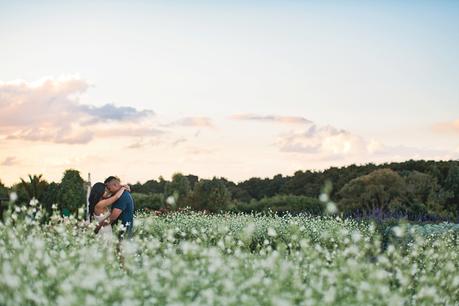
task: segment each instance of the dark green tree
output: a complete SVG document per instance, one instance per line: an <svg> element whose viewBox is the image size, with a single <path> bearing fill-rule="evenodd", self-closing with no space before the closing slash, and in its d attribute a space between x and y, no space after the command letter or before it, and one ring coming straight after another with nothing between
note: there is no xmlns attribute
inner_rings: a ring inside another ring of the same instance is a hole
<svg viewBox="0 0 459 306"><path fill-rule="evenodd" d="M79 171L71 169L67 169L64 173L63 177L61 181L58 196L58 198L61 210L67 209L77 217L78 217L78 210L86 204L86 192L85 185L84 181L80 175Z"/></svg>
<svg viewBox="0 0 459 306"><path fill-rule="evenodd" d="M437 178L431 175L417 171L410 171L405 178L407 190L410 200L405 206L405 210L410 214L419 216L428 214L431 215L445 215L444 206L446 198L444 193L438 183Z"/></svg>
<svg viewBox="0 0 459 306"><path fill-rule="evenodd" d="M189 181L187 177L180 173L175 173L172 177L172 181L165 184L165 189L164 193L166 198L170 196L174 196L176 203L176 207L185 207L187 203L187 199L191 191L190 185Z"/></svg>
<svg viewBox="0 0 459 306"><path fill-rule="evenodd" d="M1 180L0 181L0 197L7 197L9 193L9 191L7 187L3 184Z"/></svg>
<svg viewBox="0 0 459 306"><path fill-rule="evenodd" d="M48 186L48 184L43 178L42 174L36 175L32 175L28 174L28 179L27 181L21 178L21 182L20 184L23 189L26 193L29 201L34 198L41 202L43 194Z"/></svg>
<svg viewBox="0 0 459 306"><path fill-rule="evenodd" d="M6 200L9 198L9 192L5 185L0 181L0 220L3 220L3 213L7 206Z"/></svg>
<svg viewBox="0 0 459 306"><path fill-rule="evenodd" d="M12 191L16 192L17 196L17 199L15 205L25 205L29 203L30 199L29 195L27 193L24 188L23 189L22 183L16 183L11 187L11 191Z"/></svg>
<svg viewBox="0 0 459 306"><path fill-rule="evenodd" d="M199 177L195 175L189 174L190 175L186 175L186 177L188 180L190 185L190 189L192 190L197 182L199 181Z"/></svg>
<svg viewBox="0 0 459 306"><path fill-rule="evenodd" d="M452 212L457 215L459 214L459 167L457 163L453 163L450 167L448 173L446 177L444 189L449 193L448 200L448 209Z"/></svg>
<svg viewBox="0 0 459 306"><path fill-rule="evenodd" d="M189 203L192 209L197 210L206 210L210 212L219 212L226 209L230 205L231 201L231 197L230 193L222 180L218 179L214 177L214 178L210 180L206 179L202 179L197 182L194 189L189 198Z"/></svg>
<svg viewBox="0 0 459 306"><path fill-rule="evenodd" d="M348 212L357 212L366 214L370 214L377 211L384 213L398 211L403 205L403 203L406 199L406 184L403 178L396 172L390 169L380 169L374 171L367 175L361 176L352 180L348 183L338 192L341 199L339 202L339 211Z"/></svg>
<svg viewBox="0 0 459 306"><path fill-rule="evenodd" d="M46 189L43 194L41 203L48 213L52 213L52 205L54 204L58 204L59 200L58 198L59 194L59 184L54 182L51 182Z"/></svg>

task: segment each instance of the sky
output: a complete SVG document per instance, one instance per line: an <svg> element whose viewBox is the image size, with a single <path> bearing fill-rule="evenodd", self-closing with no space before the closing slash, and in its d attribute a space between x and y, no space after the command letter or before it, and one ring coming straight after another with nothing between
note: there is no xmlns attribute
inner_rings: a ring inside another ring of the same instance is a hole
<svg viewBox="0 0 459 306"><path fill-rule="evenodd" d="M84 178L91 172L93 182L117 174L124 181L133 183L163 176L167 179L177 172L208 178L215 176L241 181L253 177L271 177L277 174L291 175L298 170L319 170L334 166L420 159L446 160L459 159L459 1L81 1L0 1L0 180L9 186L30 174L43 174L48 181L59 181L65 169L78 169Z"/></svg>

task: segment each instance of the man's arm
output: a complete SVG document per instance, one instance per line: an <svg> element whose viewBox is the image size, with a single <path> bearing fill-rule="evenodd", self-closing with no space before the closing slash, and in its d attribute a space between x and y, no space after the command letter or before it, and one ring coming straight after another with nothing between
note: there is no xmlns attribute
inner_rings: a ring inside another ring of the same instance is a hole
<svg viewBox="0 0 459 306"><path fill-rule="evenodd" d="M114 208L111 213L109 217L99 222L99 223L96 227L94 232L95 232L96 235L102 227L108 225L112 224L117 220L119 216L122 212L122 210L118 208Z"/></svg>

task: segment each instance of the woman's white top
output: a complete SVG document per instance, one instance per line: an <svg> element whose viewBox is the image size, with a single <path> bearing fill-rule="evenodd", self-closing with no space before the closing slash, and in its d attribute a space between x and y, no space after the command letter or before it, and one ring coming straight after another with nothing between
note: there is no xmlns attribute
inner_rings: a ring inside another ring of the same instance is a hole
<svg viewBox="0 0 459 306"><path fill-rule="evenodd" d="M101 237L101 238L110 239L111 239L113 235L112 231L112 227L111 225L107 225L102 227L101 228L97 235ZM101 221L105 219L110 215L110 211L109 210L105 210L107 211L103 214L99 215L94 214L94 217L98 223Z"/></svg>

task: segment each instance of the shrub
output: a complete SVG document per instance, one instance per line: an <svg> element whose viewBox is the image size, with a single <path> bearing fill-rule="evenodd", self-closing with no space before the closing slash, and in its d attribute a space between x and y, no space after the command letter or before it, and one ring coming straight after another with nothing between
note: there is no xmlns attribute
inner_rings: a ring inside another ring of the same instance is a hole
<svg viewBox="0 0 459 306"><path fill-rule="evenodd" d="M288 212L295 214L298 213L305 213L313 215L321 215L324 211L324 206L318 199L306 196L286 195L276 195L272 197L266 197L259 200L253 200L248 203L239 202L236 208L239 212L266 211L270 210L276 213L281 214Z"/></svg>
<svg viewBox="0 0 459 306"><path fill-rule="evenodd" d="M135 209L138 210L157 210L161 208L164 204L164 198L163 194L154 193L150 194L132 193L132 196L134 200L135 204Z"/></svg>

